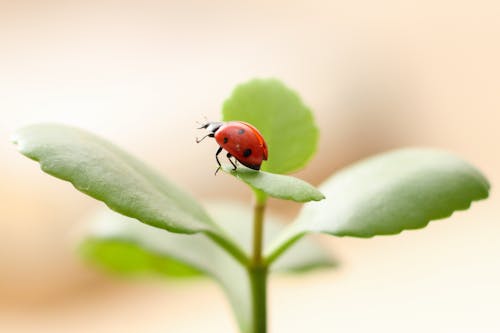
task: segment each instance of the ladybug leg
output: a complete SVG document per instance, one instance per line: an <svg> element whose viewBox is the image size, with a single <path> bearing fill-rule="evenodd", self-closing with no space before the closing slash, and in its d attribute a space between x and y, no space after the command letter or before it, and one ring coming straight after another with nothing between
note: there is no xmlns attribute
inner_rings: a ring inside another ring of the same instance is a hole
<svg viewBox="0 0 500 333"><path fill-rule="evenodd" d="M215 174L216 175L221 168L221 164L218 158L218 156L222 151L223 148L221 147L220 146L216 153L215 157L218 164L218 168L216 169Z"/></svg>
<svg viewBox="0 0 500 333"><path fill-rule="evenodd" d="M214 134L212 133L210 133L204 136L200 139L196 138L196 143L200 143L202 141L207 137L214 137Z"/></svg>
<svg viewBox="0 0 500 333"><path fill-rule="evenodd" d="M233 170L236 170L237 168L236 164L235 164L231 158L232 157L233 157L230 153L226 153L228 154L226 155L228 159L231 163L233 166Z"/></svg>

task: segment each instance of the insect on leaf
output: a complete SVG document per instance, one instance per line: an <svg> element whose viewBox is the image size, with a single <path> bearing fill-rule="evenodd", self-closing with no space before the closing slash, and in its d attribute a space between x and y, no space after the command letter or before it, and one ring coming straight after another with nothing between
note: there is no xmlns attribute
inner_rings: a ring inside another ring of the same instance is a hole
<svg viewBox="0 0 500 333"><path fill-rule="evenodd" d="M281 174L293 172L305 166L315 153L318 139L318 130L310 109L304 104L296 93L277 80L273 79L255 79L236 87L231 96L225 101L222 112L224 121L238 120L248 122L257 128L262 134L268 146L269 156L268 160L262 164L262 170Z"/></svg>

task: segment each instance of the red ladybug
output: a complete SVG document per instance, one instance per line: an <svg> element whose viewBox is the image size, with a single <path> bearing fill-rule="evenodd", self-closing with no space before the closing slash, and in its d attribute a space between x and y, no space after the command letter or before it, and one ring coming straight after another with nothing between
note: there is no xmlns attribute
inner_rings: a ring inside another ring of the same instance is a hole
<svg viewBox="0 0 500 333"><path fill-rule="evenodd" d="M215 155L217 162L219 166L214 174L217 174L221 166L218 156L224 148L228 153L226 155L236 171L236 165L231 159L232 156L242 164L254 170L259 170L263 160L268 160L268 153L267 146L263 137L259 131L253 126L245 122L239 121L232 121L227 123L221 122L209 122L201 126L199 129L206 129L211 132L195 142L199 143L207 137L214 137L217 142L220 146Z"/></svg>

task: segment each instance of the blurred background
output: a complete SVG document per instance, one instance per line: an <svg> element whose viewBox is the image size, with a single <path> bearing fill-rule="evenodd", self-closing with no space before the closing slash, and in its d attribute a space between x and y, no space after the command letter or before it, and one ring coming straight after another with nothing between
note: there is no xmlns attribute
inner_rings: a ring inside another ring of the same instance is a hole
<svg viewBox="0 0 500 333"><path fill-rule="evenodd" d="M277 77L293 88L314 111L321 133L318 155L298 176L316 185L337 169L368 155L403 146L428 146L450 150L470 161L485 173L494 187L490 199L421 230L366 240L317 236L320 241L343 262L340 269L294 277L274 277L270 291L270 332L499 332L500 282L500 206L495 185L500 182L500 93L500 6L497 1L377 1L275 0L246 2L217 0L151 1L3 1L0 5L0 332L237 332L230 309L220 290L209 281L187 282L116 279L83 264L74 253L75 231L82 220L102 205L74 190L71 185L41 173L37 164L21 156L7 140L14 130L30 123L54 121L75 125L102 135L142 158L202 200L235 198L250 203L249 190L227 175L213 176L215 143L194 144L196 121L219 119L221 105L236 84L258 77ZM299 204L272 201L270 211L291 219L298 210Z"/></svg>

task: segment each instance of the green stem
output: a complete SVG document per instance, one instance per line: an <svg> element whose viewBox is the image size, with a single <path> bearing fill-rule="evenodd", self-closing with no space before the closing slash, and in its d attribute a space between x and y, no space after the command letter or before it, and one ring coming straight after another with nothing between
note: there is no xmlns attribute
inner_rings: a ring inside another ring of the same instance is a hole
<svg viewBox="0 0 500 333"><path fill-rule="evenodd" d="M267 303L266 299L267 291L267 276L268 272L267 267L261 267L259 268L249 268L248 272L251 286L252 302L252 329L251 333L267 333Z"/></svg>
<svg viewBox="0 0 500 333"><path fill-rule="evenodd" d="M250 264L248 267L248 271L251 288L252 302L252 314L253 324L252 333L266 333L267 329L267 279L268 271L267 266L263 261L262 252L264 232L263 234L264 215L267 199L267 195L258 190L255 190L255 200L253 224L253 249Z"/></svg>
<svg viewBox="0 0 500 333"><path fill-rule="evenodd" d="M255 201L253 221L253 246L252 257L251 262L253 266L262 266L262 254L263 232L264 212L265 212L267 197L262 191L255 190Z"/></svg>
<svg viewBox="0 0 500 333"><path fill-rule="evenodd" d="M247 255L235 242L231 240L229 236L222 237L218 234L210 232L206 232L206 236L213 240L216 243L223 248L237 261L244 266L249 266L249 259Z"/></svg>
<svg viewBox="0 0 500 333"><path fill-rule="evenodd" d="M286 228L279 238L272 243L268 248L268 252L265 254L264 261L267 266L271 265L274 261L280 257L282 253L286 251L290 247L303 237L306 233L303 231L297 230L294 225L293 225Z"/></svg>

